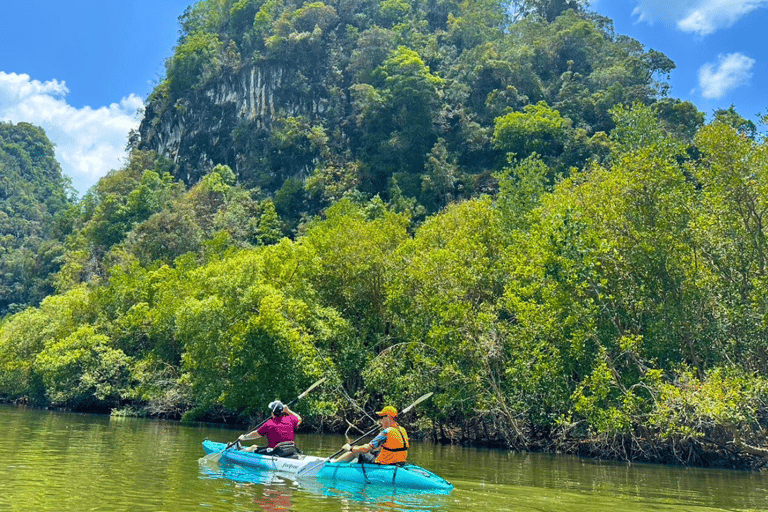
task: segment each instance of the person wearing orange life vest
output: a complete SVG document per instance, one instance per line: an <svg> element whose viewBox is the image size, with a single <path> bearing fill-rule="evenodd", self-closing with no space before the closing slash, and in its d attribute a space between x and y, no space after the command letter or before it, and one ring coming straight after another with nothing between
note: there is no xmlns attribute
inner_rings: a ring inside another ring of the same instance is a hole
<svg viewBox="0 0 768 512"><path fill-rule="evenodd" d="M332 462L352 462L356 456L359 463L395 464L406 462L409 444L408 436L404 428L396 422L397 410L391 406L387 406L378 412L383 430L370 442L364 445L351 446L347 443L342 448L347 452ZM378 456L371 453L378 451Z"/></svg>

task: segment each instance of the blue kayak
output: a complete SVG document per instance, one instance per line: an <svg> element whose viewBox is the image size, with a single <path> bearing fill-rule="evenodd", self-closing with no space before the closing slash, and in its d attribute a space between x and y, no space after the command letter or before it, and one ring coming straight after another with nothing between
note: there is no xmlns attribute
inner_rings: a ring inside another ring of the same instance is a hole
<svg viewBox="0 0 768 512"><path fill-rule="evenodd" d="M258 454L232 448L226 449L227 444L204 440L203 447L207 456L226 463L249 467L260 470L267 470L299 478L312 478L371 484L445 492L452 490L454 486L434 473L416 465L407 463L401 466L391 465L347 463L332 463L325 458L308 455L300 455L287 458Z"/></svg>

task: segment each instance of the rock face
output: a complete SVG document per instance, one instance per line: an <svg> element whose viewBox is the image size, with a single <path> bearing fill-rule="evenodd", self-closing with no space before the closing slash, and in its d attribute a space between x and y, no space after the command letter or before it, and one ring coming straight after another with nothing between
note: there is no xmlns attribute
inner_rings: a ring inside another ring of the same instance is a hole
<svg viewBox="0 0 768 512"><path fill-rule="evenodd" d="M303 76L296 70L251 64L237 69L224 69L221 74L201 88L190 89L171 105L161 100L150 100L145 108L145 114L139 130L141 139L139 148L156 151L173 162L176 176L189 184L194 184L216 164L227 164L236 174L241 182L252 185L270 186L268 175L280 174L282 178L309 170L305 161L296 168L270 168L271 159L264 153L269 146L263 143L270 137L270 130L277 118L300 117L311 120L327 111L329 102L327 92L317 88L297 90L296 84Z"/></svg>

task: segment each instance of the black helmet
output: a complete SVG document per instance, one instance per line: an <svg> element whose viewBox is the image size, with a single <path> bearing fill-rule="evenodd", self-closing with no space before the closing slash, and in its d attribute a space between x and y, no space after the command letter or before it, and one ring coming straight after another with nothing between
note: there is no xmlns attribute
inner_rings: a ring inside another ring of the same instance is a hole
<svg viewBox="0 0 768 512"><path fill-rule="evenodd" d="M283 412L284 406L282 402L278 400L271 402L268 406L272 413L272 414L276 416Z"/></svg>

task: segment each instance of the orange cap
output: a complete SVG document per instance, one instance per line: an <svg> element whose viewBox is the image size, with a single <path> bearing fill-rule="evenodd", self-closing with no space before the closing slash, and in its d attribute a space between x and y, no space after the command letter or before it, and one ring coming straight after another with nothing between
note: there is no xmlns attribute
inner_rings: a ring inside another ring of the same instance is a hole
<svg viewBox="0 0 768 512"><path fill-rule="evenodd" d="M380 416L389 416L393 418L397 417L397 411L394 407L390 406L385 406L381 411L377 411L376 414Z"/></svg>

